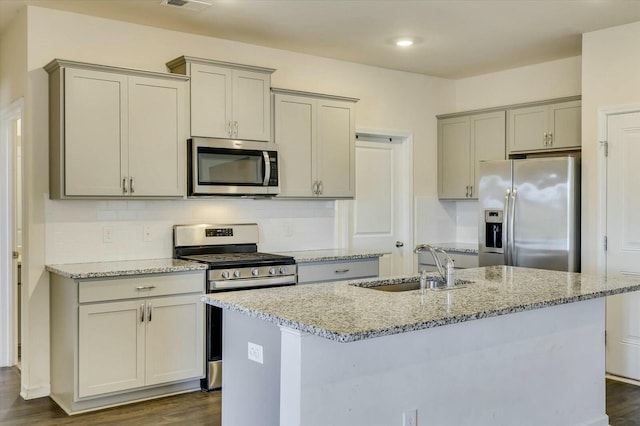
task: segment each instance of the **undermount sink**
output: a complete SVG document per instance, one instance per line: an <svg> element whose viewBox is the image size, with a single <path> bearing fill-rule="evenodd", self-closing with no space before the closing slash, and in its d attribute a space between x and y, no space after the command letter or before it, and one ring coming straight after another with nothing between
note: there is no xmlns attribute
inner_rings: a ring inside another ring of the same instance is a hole
<svg viewBox="0 0 640 426"><path fill-rule="evenodd" d="M454 287L447 287L446 281L436 278L428 278L425 283L424 289L437 291L446 290L452 290L466 287L468 284L472 283L472 281L457 279L456 278ZM395 292L400 292L418 290L422 289L420 281L410 281L412 282L407 282L395 284L382 285L378 286L366 287L367 288L380 291Z"/></svg>

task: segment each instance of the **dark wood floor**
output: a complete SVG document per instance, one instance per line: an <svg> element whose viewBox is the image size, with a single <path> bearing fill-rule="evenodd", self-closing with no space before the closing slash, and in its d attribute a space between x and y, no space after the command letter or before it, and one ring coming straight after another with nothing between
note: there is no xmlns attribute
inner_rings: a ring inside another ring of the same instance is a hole
<svg viewBox="0 0 640 426"><path fill-rule="evenodd" d="M168 397L69 417L50 398L42 398L26 401L19 396L20 384L20 373L16 367L9 368L0 368L0 425L12 426L34 424L41 426L58 425L151 425L186 425L193 426L204 425L217 426L221 424L220 411L221 401L219 392L208 393L204 392L196 392ZM607 399L607 411L611 426L640 426L640 387L607 379L606 387Z"/></svg>
<svg viewBox="0 0 640 426"><path fill-rule="evenodd" d="M221 425L221 405L220 392L195 392L167 397L88 413L69 416L49 398L41 398L25 401L19 396L20 386L20 371L15 367L0 368L0 425L6 426L31 425L45 426L54 425L117 425L121 426L160 425L181 425L196 426L200 425L217 426Z"/></svg>

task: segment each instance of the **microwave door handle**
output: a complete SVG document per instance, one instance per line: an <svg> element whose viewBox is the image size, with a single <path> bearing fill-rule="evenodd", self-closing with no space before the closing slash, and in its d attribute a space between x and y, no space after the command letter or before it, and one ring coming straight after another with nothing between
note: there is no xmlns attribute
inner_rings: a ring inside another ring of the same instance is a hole
<svg viewBox="0 0 640 426"><path fill-rule="evenodd" d="M270 165L270 161L269 154L266 150L261 153L263 154L264 164L265 171L264 174L263 186L268 186L270 178L270 171L271 173Z"/></svg>

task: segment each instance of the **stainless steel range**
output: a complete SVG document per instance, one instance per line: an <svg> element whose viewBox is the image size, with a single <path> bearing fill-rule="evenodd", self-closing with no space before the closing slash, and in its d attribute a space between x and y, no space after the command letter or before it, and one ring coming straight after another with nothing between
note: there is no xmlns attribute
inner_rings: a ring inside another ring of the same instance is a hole
<svg viewBox="0 0 640 426"><path fill-rule="evenodd" d="M278 286L293 285L297 284L297 267L293 257L257 252L258 236L258 224L232 224L226 225L198 224L196 225L175 225L173 234L174 244L174 257L208 264L206 292L236 291ZM222 309L207 305L206 318L206 335L207 377L202 382L202 388L208 390L221 388L222 356Z"/></svg>

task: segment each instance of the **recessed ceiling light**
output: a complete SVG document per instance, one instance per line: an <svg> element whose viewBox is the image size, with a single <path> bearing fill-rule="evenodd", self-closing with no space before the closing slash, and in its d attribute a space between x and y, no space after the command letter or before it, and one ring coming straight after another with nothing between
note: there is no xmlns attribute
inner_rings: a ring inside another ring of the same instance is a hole
<svg viewBox="0 0 640 426"><path fill-rule="evenodd" d="M408 47L414 44L414 40L409 38L400 38L402 39L397 39L395 42L396 45L400 47Z"/></svg>

